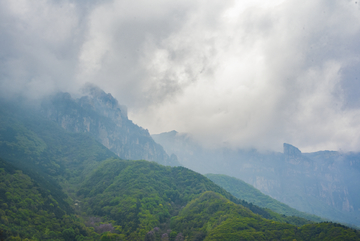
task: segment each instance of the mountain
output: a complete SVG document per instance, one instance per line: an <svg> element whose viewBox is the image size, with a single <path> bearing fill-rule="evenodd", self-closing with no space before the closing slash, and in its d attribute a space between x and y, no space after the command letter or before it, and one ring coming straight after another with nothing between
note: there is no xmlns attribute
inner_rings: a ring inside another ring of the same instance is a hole
<svg viewBox="0 0 360 241"><path fill-rule="evenodd" d="M178 132L174 130L173 131L157 134L152 135L152 138L163 147L168 154L175 154L183 165L195 171L203 174L208 173L215 173L214 169L227 171L225 170L230 168L226 166L226 162L223 156L223 151L221 150L204 149L201 145L192 139L189 135Z"/></svg>
<svg viewBox="0 0 360 241"><path fill-rule="evenodd" d="M133 123L127 116L127 110L125 106L119 105L116 99L111 94L107 94L97 87L88 85L84 90L85 95L76 99L71 97L70 93L60 93L50 97L42 103L42 113L49 119L55 122L67 131L78 133L88 133L110 150L123 159L127 159L138 160L143 159L160 163L165 165L176 166L180 165L175 155L168 156L162 147L153 140L148 131Z"/></svg>
<svg viewBox="0 0 360 241"><path fill-rule="evenodd" d="M295 238L302 238L295 223L302 227L314 223L298 217L288 217L274 213L269 210L263 209L234 197L202 175L183 167L165 167L154 162L140 161L129 161L114 159L109 159L96 169L88 178L79 189L77 198L82 201L82 209L86 211L86 216L101 216L107 223L114 219L113 224L121 228L122 239L127 240L153 240L164 235L173 240L181 234L185 240L232 240L226 238L231 233L221 234L226 226L237 226L235 233L240 229L244 231L244 234L237 234L231 237L248 237L244 240L251 240L259 234L265 240L270 233L274 238L290 237ZM355 239L360 239L359 233L351 229L341 226L344 232L338 235L345 239L346 234ZM322 230L316 225L312 226L321 232ZM220 230L213 233L208 231L213 229ZM329 233L324 236L330 237Z"/></svg>
<svg viewBox="0 0 360 241"><path fill-rule="evenodd" d="M60 237L70 241L73 238L87 236L90 231L85 226L74 214L74 211L69 207L71 206L60 197L65 194L58 190L44 187L44 183L33 175L28 175L29 171L23 171L0 159L0 201L1 207L0 214L1 218L0 225L0 229L5 237L9 237L13 235L23 239L30 238L37 240L56 239Z"/></svg>
<svg viewBox="0 0 360 241"><path fill-rule="evenodd" d="M168 154L175 154L183 165L201 173L225 174L240 179L253 186L265 194L300 211L316 215L327 219L349 224L360 227L360 196L359 192L360 182L360 153L344 153L332 151L324 151L312 153L303 153L297 148L289 144L284 144L284 152L262 152L252 149L247 150L226 148L208 149L204 148L188 135L172 131L151 136L155 141L162 145Z"/></svg>
<svg viewBox="0 0 360 241"><path fill-rule="evenodd" d="M183 234L191 240L202 240L206 241L217 240L296 240L356 240L360 237L358 232L337 224L330 223L312 224L306 224L299 228L291 224L281 223L265 219L250 212L245 208L230 201L218 194L213 192L206 192L189 203L181 211L179 215L172 220L173 227L183 231Z"/></svg>
<svg viewBox="0 0 360 241"><path fill-rule="evenodd" d="M278 199L286 203L291 203L296 209L310 211L315 214L334 220L359 226L360 224L360 198L359 194L360 180L360 171L359 167L360 161L360 153L344 153L332 151L324 151L312 153L303 153L297 148L288 144L284 144L284 162L283 169L278 173L283 176L284 180L281 186L282 190L273 190L273 196ZM293 196L285 195L285 191L296 190L296 195L293 191ZM302 200L300 201L296 199L301 196Z"/></svg>
<svg viewBox="0 0 360 241"><path fill-rule="evenodd" d="M55 123L42 117L39 111L30 106L1 100L0 109L0 200L1 211L0 228L7 240L29 239L34 240L76 240L86 236L98 237L99 235L87 227L74 210L74 201L72 197L77 184L82 181L87 174L103 160L116 155L89 136L82 133L68 133Z"/></svg>
<svg viewBox="0 0 360 241"><path fill-rule="evenodd" d="M302 212L290 207L289 206L274 199L269 196L264 194L257 189L243 181L239 179L225 175L221 174L206 174L205 176L218 185L236 197L247 202L249 202L261 207L270 209L275 212L289 216L296 216L300 217L317 222L326 221L319 217Z"/></svg>
<svg viewBox="0 0 360 241"><path fill-rule="evenodd" d="M93 167L99 164L100 161L111 157L115 157L116 155L98 142L92 137L84 133L72 133L66 131L55 123L47 119L41 115L40 111L32 107L17 103L1 101L0 110L0 152L3 159L10 162L17 167L26 168L34 172L51 177L65 176L67 178L74 178L78 179L84 177L87 172Z"/></svg>
<svg viewBox="0 0 360 241"><path fill-rule="evenodd" d="M61 241L106 240L215 240L229 240L237 238L252 241L254 237L293 238L300 240L316 240L334 238L341 240L360 240L359 231L333 223L315 223L299 217L287 217L236 198L204 176L184 167L171 167L143 160L122 160L99 142L88 132L70 132L42 115L42 110L27 104L0 101L0 232L5 240L57 240Z"/></svg>

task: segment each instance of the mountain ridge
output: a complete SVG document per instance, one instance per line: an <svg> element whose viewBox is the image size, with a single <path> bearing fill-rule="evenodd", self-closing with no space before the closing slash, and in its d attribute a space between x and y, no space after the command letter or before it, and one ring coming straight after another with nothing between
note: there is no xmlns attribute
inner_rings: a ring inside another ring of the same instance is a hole
<svg viewBox="0 0 360 241"><path fill-rule="evenodd" d="M353 225L360 227L360 196L359 192L360 180L360 153L346 153L330 151L323 151L311 153L303 153L296 147L288 143L283 144L284 152L260 152L256 150L228 149L229 148L208 149L204 148L185 133L179 133L172 131L159 134L152 135L155 141L162 145L169 154L174 153L183 165L201 173L223 174L241 179L258 189L265 194L298 210L332 220Z"/></svg>
<svg viewBox="0 0 360 241"><path fill-rule="evenodd" d="M310 214L304 213L292 208L287 205L280 202L274 199L269 196L262 193L258 190L249 184L239 179L221 174L206 174L205 176L224 189L229 192L236 197L240 199L254 204L260 207L271 209L272 211L288 216L296 216L300 217L316 222L326 221L326 220L316 216Z"/></svg>
<svg viewBox="0 0 360 241"><path fill-rule="evenodd" d="M49 119L57 123L67 131L84 133L88 133L110 150L123 159L143 159L151 161L155 161L167 165L176 166L180 165L175 155L167 155L162 146L156 143L151 137L148 131L128 120L126 107L118 104L117 100L110 94L107 94L96 86L88 86L85 91L86 95L76 99L72 98L69 93L59 93L46 99L42 104L42 113Z"/></svg>
<svg viewBox="0 0 360 241"><path fill-rule="evenodd" d="M167 240L172 241L220 239L233 235L249 239L271 234L275 238L281 238L280 230L288 230L290 236L306 240L317 237L315 233L307 232L310 238L302 238L303 230L298 233L294 231L307 227L322 232L324 237L339 237L345 240L360 240L360 234L353 229L335 224L322 225L297 217L287 217L236 198L204 176L185 167L171 167L143 160L122 160L88 133L66 131L56 122L45 117L36 109L0 102L0 158L6 159L5 165L16 165L15 171L0 167L0 227L4 232L7 240L44 240L49 239L62 241L107 240ZM183 228L176 224L177 217L182 220ZM64 202L71 210L65 210L60 202ZM250 217L241 217L242 212L246 213ZM243 210L239 212L227 212L231 210ZM187 212L181 212L188 205ZM232 228L242 228L240 232ZM196 222L190 217L197 217ZM187 229L191 225L195 229ZM75 103L70 99L70 105Z"/></svg>

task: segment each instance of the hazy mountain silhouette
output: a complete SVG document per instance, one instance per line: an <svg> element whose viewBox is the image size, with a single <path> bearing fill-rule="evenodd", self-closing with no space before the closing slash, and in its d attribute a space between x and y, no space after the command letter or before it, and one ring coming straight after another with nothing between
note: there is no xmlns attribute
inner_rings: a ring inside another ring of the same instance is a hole
<svg viewBox="0 0 360 241"><path fill-rule="evenodd" d="M360 226L360 154L356 153L344 153L332 151L323 151L312 153L303 153L297 148L289 144L284 143L284 152L260 152L256 150L246 150L225 148L211 149L203 148L188 135L172 131L151 136L157 142L162 145L168 154L175 154L183 165L201 173L207 173L224 174L241 179L270 196L300 211L317 215L328 219Z"/></svg>
<svg viewBox="0 0 360 241"><path fill-rule="evenodd" d="M169 157L161 146L152 139L148 131L128 120L126 107L118 104L117 100L110 94L107 94L96 86L88 86L85 90L85 95L76 99L71 97L70 93L59 93L43 101L42 108L44 115L57 123L67 131L84 133L88 133L110 150L117 154L120 158L136 160L141 159L157 162L161 164L175 166L180 165L177 160L176 156L173 155Z"/></svg>

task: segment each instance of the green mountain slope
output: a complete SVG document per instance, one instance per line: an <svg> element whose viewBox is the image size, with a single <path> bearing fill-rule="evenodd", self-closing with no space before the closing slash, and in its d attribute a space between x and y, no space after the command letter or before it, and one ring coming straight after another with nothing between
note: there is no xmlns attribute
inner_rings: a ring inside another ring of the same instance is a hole
<svg viewBox="0 0 360 241"><path fill-rule="evenodd" d="M91 232L74 214L67 203L60 203L50 194L54 194L54 191L45 189L43 184L40 184L17 168L6 162L0 159L0 217L0 228L8 238L14 237L18 237L23 239L28 238L35 240L43 240L48 239L55 240L59 239L70 240L76 240L76 236L79 239L85 236L89 236Z"/></svg>
<svg viewBox="0 0 360 241"><path fill-rule="evenodd" d="M300 228L293 225L269 220L263 218L250 212L245 208L230 201L218 194L213 192L205 192L199 197L190 202L180 213L178 216L173 218L171 223L174 230L182 230L184 235L187 240L206 240L204 241L216 240L299 240L360 240L360 233L354 230L337 224L330 223L312 224L305 225Z"/></svg>
<svg viewBox="0 0 360 241"><path fill-rule="evenodd" d="M222 195L229 200L245 208L250 212L256 213L264 218L300 225L311 223L310 221L297 217L287 217L235 198L229 193L202 175L183 167L166 167L153 162L141 161L130 161L110 159L100 165L87 179L78 191L78 199L82 201L82 208L88 216L100 216L109 221L113 221L122 227L123 233L128 240L138 240L155 227L160 227L162 231L169 229L169 220L178 214L179 210L192 200L207 191L212 191Z"/></svg>
<svg viewBox="0 0 360 241"><path fill-rule="evenodd" d="M83 223L76 216L72 207L74 203L68 195L75 193L76 185L94 168L103 160L116 155L90 137L84 134L68 133L56 124L43 118L34 109L21 107L17 104L1 101L0 110L0 159L1 157L0 168L3 168L1 183L1 199L0 204L2 208L0 229L4 231L6 237L19 235L23 238L36 238L40 240L46 239L43 233L54 232L46 238L64 240L63 231L71 227L66 240L71 240L70 236L74 238L79 235L92 237L97 234L86 229ZM27 220L23 223L22 219Z"/></svg>
<svg viewBox="0 0 360 241"><path fill-rule="evenodd" d="M102 160L111 157L117 156L88 135L80 133L73 133L67 132L55 123L44 118L33 108L25 108L19 105L5 102L1 102L0 109L0 154L3 159L10 161L15 165L28 168L34 171L53 177L62 177L67 179L83 177Z"/></svg>
<svg viewBox="0 0 360 241"><path fill-rule="evenodd" d="M270 196L264 194L249 184L248 184L243 181L236 178L225 175L219 174L206 174L205 176L224 189L233 195L238 198L254 204L260 207L268 208L275 212L289 216L296 216L300 217L316 222L326 221L319 217L299 211L270 197Z"/></svg>
<svg viewBox="0 0 360 241"><path fill-rule="evenodd" d="M279 233L286 229L298 230L298 226L302 228L309 224L314 225L310 221L297 217L288 217L238 199L202 175L183 167L172 167L159 165L155 162L121 160L113 153L87 134L67 132L55 123L44 118L36 110L9 103L0 103L0 179L0 231L3 230L7 240L82 240L166 240L175 241L186 240L225 239L231 234L239 232L234 229L225 229L240 227L236 220L240 220L247 227L253 228L257 225L261 227L257 232L275 231ZM352 235L357 233L341 226L336 235ZM324 228L314 223L316 232L321 233ZM309 238L317 236L310 229ZM277 234L273 237L285 237Z"/></svg>
<svg viewBox="0 0 360 241"><path fill-rule="evenodd" d="M162 230L167 230L168 226L168 222L171 217L177 214L179 210L195 197L205 191L210 190L222 193L230 198L234 199L232 196L203 176L199 174L182 167L178 167L172 168L159 165L153 162L141 161L127 161L111 159L101 165L88 179L80 189L78 193L79 199L83 200L83 207L89 215L105 216L107 220L115 220L121 227L128 240L139 240L149 231L155 227L161 227Z"/></svg>

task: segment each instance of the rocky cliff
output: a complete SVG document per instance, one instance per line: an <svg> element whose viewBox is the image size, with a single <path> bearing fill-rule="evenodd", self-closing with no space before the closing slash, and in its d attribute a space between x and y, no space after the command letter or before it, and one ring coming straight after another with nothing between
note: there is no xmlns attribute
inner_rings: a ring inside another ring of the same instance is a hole
<svg viewBox="0 0 360 241"><path fill-rule="evenodd" d="M136 160L141 159L157 162L161 164L175 166L180 165L175 155L167 155L162 146L154 142L148 131L137 125L128 119L126 107L118 104L117 100L110 94L107 94L99 88L93 86L89 86L84 90L85 95L76 99L71 97L70 93L59 93L43 101L42 106L42 111L46 117L56 122L66 130L72 132L79 132L88 133L101 143L120 157L119 158Z"/></svg>
<svg viewBox="0 0 360 241"><path fill-rule="evenodd" d="M352 224L360 227L360 153L343 153L331 151L324 151L312 153L303 153L296 147L285 143L283 153L271 152L259 152L255 150L246 150L221 148L209 150L202 147L196 143L187 135L173 131L152 136L154 140L163 145L168 154L175 153L184 166L202 173L224 174L244 180L266 194L301 211L317 215L335 221Z"/></svg>
<svg viewBox="0 0 360 241"><path fill-rule="evenodd" d="M302 211L305 211L331 219L347 223L351 223L358 226L360 225L360 221L358 217L360 201L359 195L360 173L354 166L360 164L360 155L352 153L341 153L333 151L324 151L312 153L302 153L295 147L288 144L284 144L284 161L274 174L279 176L277 179L280 186L267 192L277 199L286 203ZM272 179L263 181L269 181Z"/></svg>

